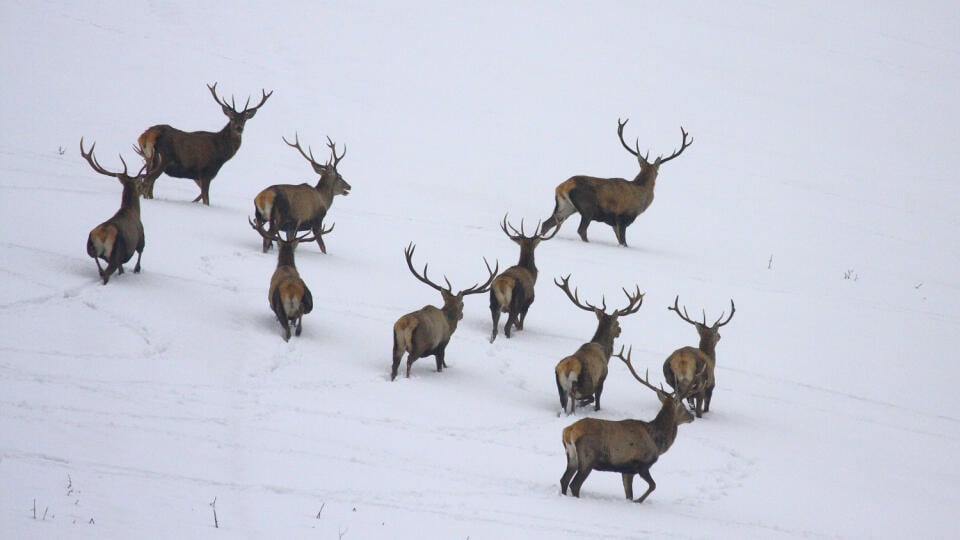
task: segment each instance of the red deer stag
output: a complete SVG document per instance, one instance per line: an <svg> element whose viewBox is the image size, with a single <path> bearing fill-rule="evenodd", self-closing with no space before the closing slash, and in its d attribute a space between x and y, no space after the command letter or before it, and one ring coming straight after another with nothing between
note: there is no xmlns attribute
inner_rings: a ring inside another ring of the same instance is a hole
<svg viewBox="0 0 960 540"><path fill-rule="evenodd" d="M618 318L638 312L642 304L644 295L640 293L638 285L634 294L630 294L626 289L622 289L628 300L627 306L607 314L604 298L601 308L580 301L576 290L570 292L569 275L554 283L563 290L576 307L595 313L598 320L597 330L590 342L584 344L572 355L564 358L556 365L555 375L561 406L565 413L573 414L578 401L582 406L594 402L594 410L600 410L600 399L608 369L608 363L613 351L614 341L621 333Z"/></svg>
<svg viewBox="0 0 960 540"><path fill-rule="evenodd" d="M405 250L405 257L409 270L420 281L441 293L444 305L440 308L430 305L400 317L396 322L393 329L393 356L391 381L397 377L402 355L407 354L406 377L409 378L412 365L416 359L435 355L437 372L441 372L446 365L444 360L445 350L463 315L463 296L487 292L491 283L497 274L498 264L492 270L484 259L489 276L482 285L478 284L455 293L448 279L444 277L446 287L439 286L427 277L427 264L420 275L414 268L411 260L416 246L412 242Z"/></svg>
<svg viewBox="0 0 960 540"><path fill-rule="evenodd" d="M491 343L497 338L500 313L509 313L504 328L504 333L507 338L511 338L511 326L522 331L526 314L534 300L534 288L538 273L534 258L534 251L541 241L551 239L556 233L556 228L551 235L537 234L530 236L525 235L523 220L519 231L507 222L507 215L500 226L508 238L520 246L519 262L502 273L493 281L490 291L490 307L493 325L490 341ZM512 233L507 231L508 225Z"/></svg>
<svg viewBox="0 0 960 540"><path fill-rule="evenodd" d="M313 157L312 150L308 147L309 154L303 151L296 134L294 144L283 138L284 142L297 150L311 165L320 177L315 187L305 183L297 185L283 184L271 186L261 191L254 199L256 224L270 223L268 232L278 230L291 231L295 228L317 232L322 228L322 222L336 195L348 195L351 187L338 172L337 166L346 154L345 146L342 155L337 156L335 144L328 136L328 146L331 151L331 156L325 164L318 163ZM321 235L316 236L321 252L326 253L326 248ZM272 242L266 236L263 241L263 252L268 251Z"/></svg>
<svg viewBox="0 0 960 540"><path fill-rule="evenodd" d="M144 230L141 220L138 190L141 180L150 173L145 163L136 176L129 176L126 162L120 157L123 167L123 172L112 172L105 169L99 164L94 154L94 142L87 153L84 149L83 138L80 145L81 154L95 171L101 174L117 178L123 186L120 209L109 219L94 228L88 235L87 252L96 262L102 282L105 286L115 270L122 275L124 271L122 264L128 262L136 251L138 258L133 272L139 273L141 269L140 261L145 244ZM100 258L108 264L105 270L100 266Z"/></svg>
<svg viewBox="0 0 960 540"><path fill-rule="evenodd" d="M702 323L692 320L684 307L681 315L677 295L674 305L667 309L675 312L684 321L694 325L700 337L699 348L685 347L676 350L664 361L663 372L667 383L674 388L682 388L698 382L696 373L701 373L705 380L699 392L689 394L688 402L695 407L696 417L701 417L703 412L709 412L710 403L715 385L716 345L720 339L719 328L729 323L735 313L735 305L731 298L731 314L722 322L723 312L713 325L707 326L705 311Z"/></svg>
<svg viewBox="0 0 960 540"><path fill-rule="evenodd" d="M202 192L192 202L202 201L203 205L209 205L209 187L212 180L226 161L233 157L240 147L245 122L254 116L272 94L263 91L260 103L251 108L248 99L243 110L237 111L234 99L229 105L216 94L216 82L213 86L207 85L213 97L230 121L221 131L215 133L203 131L185 132L167 125L155 125L143 132L138 139L139 149L154 172L144 179L141 191L145 199L152 199L154 182L163 172L172 177L193 179Z"/></svg>
<svg viewBox="0 0 960 540"><path fill-rule="evenodd" d="M555 207L551 217L544 222L541 232L560 226L572 213L579 212L582 218L577 231L583 241L587 241L587 229L591 221L600 221L611 226L620 245L626 246L626 229L653 201L655 184L660 166L677 157L694 141L688 139L688 134L681 125L682 139L681 148L665 158L659 155L653 162L648 161L649 151L646 156L640 155L638 139L636 143L636 150L630 148L623 138L623 128L629 120L619 121L618 133L621 143L627 151L636 157L640 165L640 171L632 181L621 178L600 178L582 175L573 176L557 186L555 190Z"/></svg>
<svg viewBox="0 0 960 540"><path fill-rule="evenodd" d="M579 497L581 486L593 470L621 473L626 498L633 500L633 480L637 474L647 482L649 488L633 502L642 503L657 486L650 474L650 468L674 443L680 424L693 422L694 416L683 403L685 395L678 392L668 394L650 384L648 378L639 378L630 361L630 352L624 358L622 349L616 356L623 360L635 378L646 387L656 392L661 402L661 410L651 422L631 419L616 421L584 418L566 427L561 434L567 460L567 465L560 482L561 492L565 496L569 485L573 496ZM695 393L699 388L693 387L687 390Z"/></svg>
<svg viewBox="0 0 960 540"><path fill-rule="evenodd" d="M302 317L312 311L313 304L312 295L307 286L300 276L295 264L295 248L301 242L310 242L316 238L307 235L297 236L293 234L288 234L286 239L281 238L278 232L268 233L260 226L248 218L251 227L264 237L277 242L279 246L277 266L272 276L268 293L268 302L284 330L284 340L289 341L291 335L290 324L295 325L295 335L300 337L302 330ZM324 234L333 229L332 225L329 229L320 231L316 234Z"/></svg>

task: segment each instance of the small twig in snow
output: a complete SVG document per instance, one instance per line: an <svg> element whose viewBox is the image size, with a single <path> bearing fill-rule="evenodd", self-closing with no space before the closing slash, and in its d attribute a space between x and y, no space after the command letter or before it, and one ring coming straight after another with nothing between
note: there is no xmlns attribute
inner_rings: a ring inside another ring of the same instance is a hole
<svg viewBox="0 0 960 540"><path fill-rule="evenodd" d="M325 507L325 503L323 503L321 507L316 516L316 519L320 519L321 517L321 515Z"/></svg>
<svg viewBox="0 0 960 540"><path fill-rule="evenodd" d="M217 518L216 505L216 496L213 501L210 504L211 507L213 511L213 513L215 528L219 528L218 517Z"/></svg>
<svg viewBox="0 0 960 540"><path fill-rule="evenodd" d="M768 270L772 270L772 265L773 255L771 254L768 261Z"/></svg>
<svg viewBox="0 0 960 540"><path fill-rule="evenodd" d="M349 529L339 529L339 534L338 538L341 540L343 539L343 538L347 533Z"/></svg>

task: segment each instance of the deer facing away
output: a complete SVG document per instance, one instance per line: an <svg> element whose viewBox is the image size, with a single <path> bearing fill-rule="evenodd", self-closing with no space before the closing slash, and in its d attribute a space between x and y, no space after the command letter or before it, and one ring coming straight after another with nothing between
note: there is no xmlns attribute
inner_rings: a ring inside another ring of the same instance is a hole
<svg viewBox="0 0 960 540"><path fill-rule="evenodd" d="M695 327L700 338L699 347L683 347L675 351L664 361L663 370L665 379L672 388L679 389L695 384L701 388L699 392L689 393L689 401L694 407L697 418L702 417L702 412L709 412L710 404L715 386L716 346L720 339L719 328L729 323L735 313L735 305L731 298L731 314L724 320L724 313L712 324L708 326L705 312L703 322L692 321L684 306L681 314L677 295L674 305L667 309L675 312L681 319ZM695 373L701 373L705 383L700 384Z"/></svg>
<svg viewBox="0 0 960 540"><path fill-rule="evenodd" d="M584 418L566 427L561 434L567 461L566 469L560 480L561 493L566 495L569 486L573 496L579 497L582 484L593 470L621 473L626 498L633 500L633 480L637 474L647 482L649 488L633 502L642 503L657 486L650 473L650 468L674 443L679 425L692 422L695 418L682 401L686 396L676 391L670 394L650 384L648 378L640 378L630 362L630 352L624 357L622 348L616 356L622 360L636 379L646 387L656 392L661 403L661 408L654 420L646 421L630 419L618 421ZM693 387L687 390L695 393L699 388Z"/></svg>
<svg viewBox="0 0 960 540"><path fill-rule="evenodd" d="M301 148L297 134L292 144L283 137L285 143L298 151L311 165L313 169L320 177L315 187L305 183L296 185L288 184L273 185L261 191L254 199L255 219L258 225L269 224L268 232L281 230L298 232L305 230L319 231L335 196L349 194L351 187L337 170L338 165L345 155L346 147L338 157L335 143L328 137L328 146L331 151L331 156L324 165L313 158L312 149L308 148L309 154ZM322 235L316 234L317 242L321 252L327 253ZM268 251L272 242L266 236L263 241L263 252Z"/></svg>
<svg viewBox="0 0 960 540"><path fill-rule="evenodd" d="M144 230L141 219L138 189L143 178L150 173L145 162L136 176L129 176L126 162L120 157L123 167L123 172L111 172L101 166L94 155L94 149L96 142L92 144L89 151L84 150L83 138L80 143L81 155L95 171L103 175L117 178L123 186L120 208L113 216L90 231L87 243L87 254L96 261L99 274L105 286L108 282L110 277L116 270L120 274L124 273L123 265L136 253L138 258L133 272L139 273L141 269L140 261L145 244ZM108 264L105 269L100 266L100 258Z"/></svg>
<svg viewBox="0 0 960 540"><path fill-rule="evenodd" d="M626 229L653 201L655 184L660 166L677 157L693 142L687 140L688 134L681 126L682 146L666 158L659 156L652 162L648 160L649 152L645 156L640 154L638 139L636 143L636 150L630 148L623 139L623 129L627 121L619 121L618 134L621 143L628 152L636 157L640 166L640 171L632 181L621 178L603 178L581 175L574 176L559 184L555 190L555 207L552 214L543 224L541 232L545 232L554 227L559 228L570 215L579 211L581 218L578 233L582 240L587 241L587 229L592 221L600 221L611 226L620 245L626 246Z"/></svg>
<svg viewBox="0 0 960 540"><path fill-rule="evenodd" d="M185 132L167 125L154 125L142 133L138 139L139 151L144 156L153 172L144 179L141 190L144 198L152 199L154 182L163 172L172 177L193 179L201 191L193 202L201 201L205 205L209 205L209 188L212 180L226 161L233 157L240 147L245 122L254 116L272 94L263 91L261 102L251 108L248 100L243 110L237 110L234 100L229 105L217 95L215 83L207 88L230 121L221 131L215 133L205 131Z"/></svg>
<svg viewBox="0 0 960 540"><path fill-rule="evenodd" d="M412 242L405 250L405 259L410 272L421 282L440 292L443 299L443 306L439 308L429 305L400 317L393 326L393 357L391 375L391 380L396 379L403 354L407 354L406 376L409 378L412 365L416 359L435 355L437 372L441 372L446 365L445 360L445 350L463 315L463 300L464 296L486 292L497 273L498 265L492 270L484 259L489 275L485 282L454 293L452 286L445 276L446 288L433 282L428 278L426 264L421 275L414 268L411 260L416 246Z"/></svg>
<svg viewBox="0 0 960 540"><path fill-rule="evenodd" d="M490 307L493 326L490 340L491 344L497 337L500 313L509 313L504 328L504 333L507 338L511 338L511 326L522 331L526 315L534 300L534 289L538 273L534 257L534 251L541 241L552 238L558 229L552 234L547 235L535 233L530 237L525 234L523 222L519 231L507 222L507 215L500 226L506 236L520 247L519 262L506 270L494 279L490 289Z"/></svg>
<svg viewBox="0 0 960 540"><path fill-rule="evenodd" d="M313 310L312 294L298 272L295 262L295 249L300 242L309 242L316 239L305 234L299 237L290 232L284 240L278 232L268 233L260 226L248 218L250 226L262 236L278 243L278 257L276 269L272 275L268 295L268 300L272 310L284 331L284 340L289 341L291 334L290 325L295 325L295 335L300 337L302 330L302 317ZM322 230L318 234L324 234L332 229Z"/></svg>
<svg viewBox="0 0 960 540"><path fill-rule="evenodd" d="M577 290L569 291L569 275L560 281L555 280L555 284L563 290L574 305L586 311L594 312L598 321L598 326L590 342L583 344L573 355L565 357L555 366L555 377L562 409L568 414L573 414L579 401L582 406L594 402L594 410L600 410L600 399L608 370L608 363L613 351L614 341L621 333L619 322L620 317L636 313L642 305L643 297L638 287L633 295L622 289L628 300L627 307L607 313L604 299L601 307L579 301Z"/></svg>

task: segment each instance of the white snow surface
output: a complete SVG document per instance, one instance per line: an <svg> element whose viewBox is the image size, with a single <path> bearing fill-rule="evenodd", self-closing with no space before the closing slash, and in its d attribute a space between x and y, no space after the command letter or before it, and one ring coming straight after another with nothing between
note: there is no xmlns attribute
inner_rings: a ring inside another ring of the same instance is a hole
<svg viewBox="0 0 960 540"><path fill-rule="evenodd" d="M959 335L960 331L960 155L955 150L960 122L960 4L945 2L561 2L59 2L6 0L0 9L0 538L543 538L948 538L958 534L953 514L960 505ZM622 307L624 287L647 293L639 313L622 319L621 344L633 347L633 362L657 384L668 353L698 340L694 330L666 309L676 297L694 314L713 319L737 303L717 350L717 387L709 414L680 428L675 445L651 468L658 487L643 505L625 501L619 474L594 472L577 500L558 493L565 462L560 430L580 417L652 419L660 403L612 359L601 407L561 416L552 368L594 333L595 318L573 306L551 281L570 273L582 299ZM553 210L553 187L574 174L633 178L638 165L616 140L616 119L629 118L624 138L657 156L679 147L681 124L695 143L660 171L654 204L626 231L630 248L617 247L611 227L595 222L585 244L576 236L577 215L536 252L541 276L525 330L491 344L487 295L471 296L446 353L449 369L436 373L432 357L416 362L411 378L388 379L395 319L441 297L409 275L402 248L416 242L415 263L463 288L483 278L483 257L512 266L519 251L498 228L504 213L530 227ZM192 181L162 176L141 211L147 239L142 273L116 275L103 287L85 250L86 234L119 207L120 183L95 173L79 155L79 138L92 142L105 168L139 161L130 147L145 127L166 123L185 130L218 130L227 122L204 85L241 100L275 92L246 128L241 149L212 182L210 207L190 202L198 191ZM327 135L348 149L339 169L354 190L332 204L326 256L312 244L299 247L296 262L316 301L300 336L285 343L265 297L277 252L260 253L260 239L246 223L255 193L273 183L316 182L310 166L280 139L296 134L325 160Z"/></svg>

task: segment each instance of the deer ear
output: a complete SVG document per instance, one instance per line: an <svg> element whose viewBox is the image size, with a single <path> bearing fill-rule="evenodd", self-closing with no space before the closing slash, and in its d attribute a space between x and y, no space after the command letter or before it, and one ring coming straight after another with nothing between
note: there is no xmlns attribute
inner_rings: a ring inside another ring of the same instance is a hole
<svg viewBox="0 0 960 540"><path fill-rule="evenodd" d="M245 112L244 115L245 119L249 120L250 119L255 115L258 109L253 109Z"/></svg>
<svg viewBox="0 0 960 540"><path fill-rule="evenodd" d="M233 112L228 106L224 105L222 105L222 110L224 114L225 115L229 117L233 117Z"/></svg>

